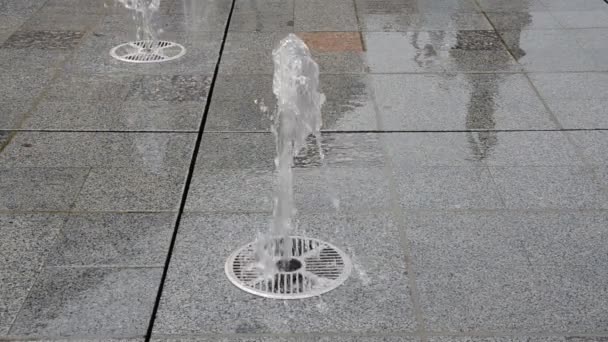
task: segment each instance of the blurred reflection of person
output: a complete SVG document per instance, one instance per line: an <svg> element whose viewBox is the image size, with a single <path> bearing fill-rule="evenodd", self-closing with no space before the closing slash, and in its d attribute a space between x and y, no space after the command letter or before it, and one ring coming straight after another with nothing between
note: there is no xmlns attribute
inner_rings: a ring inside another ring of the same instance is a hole
<svg viewBox="0 0 608 342"><path fill-rule="evenodd" d="M504 75L497 73L479 74L468 73L464 74L470 86L470 94L465 121L465 126L468 141L473 157L477 160L483 160L489 156L497 142L495 111L495 99L499 92L499 86ZM457 31L456 36L456 42L450 50L450 56L456 65L458 71L470 70L474 60L470 60L474 54L464 54L458 51L463 48L471 52L489 50L498 51L504 47L501 41L488 32L472 31ZM505 36L510 53L498 53L492 56L491 64L498 67L508 65L511 61L511 54L517 60L525 55L519 44L522 30L532 22L531 15L525 10L512 14L508 14L510 26ZM497 43L500 47L494 47Z"/></svg>

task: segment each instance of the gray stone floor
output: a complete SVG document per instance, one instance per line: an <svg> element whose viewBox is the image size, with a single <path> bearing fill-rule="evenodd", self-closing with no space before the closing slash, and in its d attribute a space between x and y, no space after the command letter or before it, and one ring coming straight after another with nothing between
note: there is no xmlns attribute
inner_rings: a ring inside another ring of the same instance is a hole
<svg viewBox="0 0 608 342"><path fill-rule="evenodd" d="M112 46L134 39L135 26L123 8L102 0L0 0L0 340L181 341L288 341L577 342L608 341L608 5L602 0L233 0L162 0L156 23L164 39L180 42L189 50L183 58L163 64L136 65L115 61L108 55ZM323 143L328 168L319 173L319 161L306 155L296 158L295 187L300 231L343 247L353 259L356 270L343 286L318 298L289 302L262 299L237 290L224 278L223 265L228 254L267 228L271 208L274 144L267 119L254 100L273 106L271 48L290 31L299 33L308 43L321 68L321 87L326 96ZM332 195L341 199L339 211L332 204Z"/></svg>

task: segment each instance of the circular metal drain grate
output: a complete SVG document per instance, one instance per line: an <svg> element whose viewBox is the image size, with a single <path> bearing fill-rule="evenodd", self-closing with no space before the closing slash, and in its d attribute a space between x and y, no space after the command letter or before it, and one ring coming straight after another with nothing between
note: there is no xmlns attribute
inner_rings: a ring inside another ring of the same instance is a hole
<svg viewBox="0 0 608 342"><path fill-rule="evenodd" d="M170 61L178 58L184 55L186 51L185 47L177 43L166 41L158 41L142 40L121 44L111 49L110 55L115 58L122 61L134 63L148 63Z"/></svg>
<svg viewBox="0 0 608 342"><path fill-rule="evenodd" d="M352 266L350 259L338 248L326 242L311 238L292 236L291 241L292 256L283 259L279 254L283 241L276 241L269 249L274 251L273 261L277 264L277 273L266 277L255 266L255 248L254 243L247 244L230 255L225 265L225 272L230 281L239 288L247 292L264 297L276 299L298 299L316 296L334 289L343 283L349 276Z"/></svg>

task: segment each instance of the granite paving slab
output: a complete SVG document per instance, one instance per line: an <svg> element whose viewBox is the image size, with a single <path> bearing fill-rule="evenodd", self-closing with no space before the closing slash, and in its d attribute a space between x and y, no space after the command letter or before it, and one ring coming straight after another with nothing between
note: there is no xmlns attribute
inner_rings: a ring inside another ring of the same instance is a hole
<svg viewBox="0 0 608 342"><path fill-rule="evenodd" d="M569 167L491 167L490 170L507 208L528 209L605 209L608 204L608 193L602 190L591 169L580 166L571 166Z"/></svg>
<svg viewBox="0 0 608 342"><path fill-rule="evenodd" d="M135 336L144 334L151 314L155 296L150 294L156 292L161 276L161 268L47 268L38 279L10 331L10 335L67 337L72 336L93 336L106 337Z"/></svg>
<svg viewBox="0 0 608 342"><path fill-rule="evenodd" d="M395 180L398 194L402 208L407 209L499 209L505 207L499 189L494 183L492 176L485 167L421 167L417 168L405 167L398 167L393 170L393 176Z"/></svg>
<svg viewBox="0 0 608 342"><path fill-rule="evenodd" d="M567 135L571 138L573 142L581 152L583 157L587 164L596 165L608 165L608 160L603 152L608 148L608 132L604 131L591 131L589 132L568 132Z"/></svg>
<svg viewBox="0 0 608 342"><path fill-rule="evenodd" d="M21 210L66 211L71 209L80 190L89 172L89 168L46 168L42 167L24 168L0 168L0 210Z"/></svg>
<svg viewBox="0 0 608 342"><path fill-rule="evenodd" d="M518 30L553 29L559 29L564 28L551 12L545 11L532 11L522 10L524 11L492 12L486 12L487 17L496 29L501 30Z"/></svg>
<svg viewBox="0 0 608 342"><path fill-rule="evenodd" d="M185 168L154 165L145 170L140 167L121 167L93 168L81 190L74 207L78 211L144 211L148 212L167 211L177 211L180 205L187 172Z"/></svg>
<svg viewBox="0 0 608 342"><path fill-rule="evenodd" d="M26 298L28 293L36 278L37 273L44 262L47 255L51 249L57 235L64 224L66 216L61 214L20 214L2 213L0 217L0 336L7 335L9 329Z"/></svg>
<svg viewBox="0 0 608 342"><path fill-rule="evenodd" d="M32 132L18 132L0 154L0 163L6 167L94 167L98 168L119 167L130 167L153 171L165 167L186 168L190 160L195 137L193 134L178 134L166 133L162 134L142 133L129 134L125 133ZM87 144L78 143L87 140Z"/></svg>
<svg viewBox="0 0 608 342"><path fill-rule="evenodd" d="M162 334L153 335L151 341L156 342L234 342L316 342L400 342L408 342L419 341L417 337L403 336L351 336L329 335L331 336L316 335L313 337L290 337L288 336L280 337L206 337L202 336L198 337L186 337L182 338L168 337L162 337Z"/></svg>
<svg viewBox="0 0 608 342"><path fill-rule="evenodd" d="M170 131L193 132L198 129L203 115L205 103L201 101L172 102L166 101L108 101L102 102L93 100L81 102L46 100L42 100L19 127L16 123L9 126L11 128L17 128L35 130L107 131ZM15 110L12 114L16 115L19 111Z"/></svg>
<svg viewBox="0 0 608 342"><path fill-rule="evenodd" d="M399 12L422 13L437 13L479 12L479 9L473 0L457 0L448 2L439 0L431 0L422 2L414 0L390 0L386 1L370 0L356 0L357 10L359 14L379 13L383 14Z"/></svg>
<svg viewBox="0 0 608 342"><path fill-rule="evenodd" d="M565 128L604 128L608 127L608 120L605 114L605 109L608 101L604 95L603 90L608 84L608 73L549 73L547 74L532 74L530 78L561 125Z"/></svg>
<svg viewBox="0 0 608 342"><path fill-rule="evenodd" d="M350 2L341 0L294 0L295 7L294 11L295 31L299 32L322 31L358 31L358 25L355 10L354 2ZM323 7L324 11L318 11L319 6Z"/></svg>
<svg viewBox="0 0 608 342"><path fill-rule="evenodd" d="M84 32L74 31L44 31L18 31L14 33L4 42L0 48L23 49L29 48L36 49L61 49L73 49L79 44L84 35Z"/></svg>
<svg viewBox="0 0 608 342"><path fill-rule="evenodd" d="M402 32L367 32L363 35L367 50L366 54L371 73L415 73L430 72L434 73L446 71L455 72L461 72L516 71L520 69L500 40L493 31L475 31L464 30L460 31L424 31Z"/></svg>
<svg viewBox="0 0 608 342"><path fill-rule="evenodd" d="M371 77L382 123L385 129L396 130L464 130L527 129L533 128L542 129L554 129L557 125L523 74L441 74L439 75L375 75Z"/></svg>
<svg viewBox="0 0 608 342"><path fill-rule="evenodd" d="M412 13L409 11L400 11L395 13L378 14L374 13L359 14L362 31L375 32L395 32L443 30L492 30L492 27L483 14L477 13L439 13L435 12L427 13Z"/></svg>
<svg viewBox="0 0 608 342"><path fill-rule="evenodd" d="M47 266L98 266L117 265L140 266L153 266L162 267L167 254L171 235L175 222L175 215L170 213L157 214L153 213L88 213L86 214L72 214L59 234L46 263Z"/></svg>
<svg viewBox="0 0 608 342"><path fill-rule="evenodd" d="M500 34L509 48L509 50L518 63L522 65L526 71L548 72L571 71L589 71L598 70L598 67L591 52L581 46L574 30L546 30L514 30L500 31Z"/></svg>
<svg viewBox="0 0 608 342"><path fill-rule="evenodd" d="M516 12L539 11L547 11L549 10L541 0L516 0L507 2L499 0L478 0L478 3L482 10L486 11L509 12Z"/></svg>
<svg viewBox="0 0 608 342"><path fill-rule="evenodd" d="M446 268L429 268L417 271L416 279L421 298L421 305L430 330L456 333L499 331L505 334L515 334L538 333L548 331L563 334L571 332L590 332L603 333L607 318L605 310L601 309L606 296L605 280L606 276L595 267L536 267L512 265L502 267L466 266L456 269Z"/></svg>
<svg viewBox="0 0 608 342"><path fill-rule="evenodd" d="M415 327L409 295L407 276L400 248L398 232L390 217L385 214L337 215L333 214L299 215L300 229L308 235L334 242L355 258L355 269L346 283L339 288L320 297L285 303L253 296L236 288L225 279L223 268L225 259L230 252L254 237L256 230L267 230L269 216L265 214L218 214L212 215L188 214L182 225L182 234L176 245L176 251L165 288L154 330L154 334L194 335L227 333L232 334L280 333L377 332L384 330L412 331ZM200 244L202 237L216 242L208 245ZM207 271L192 273L191 269L203 269ZM207 251L204 258L199 257L203 249ZM368 230L370 226L380 227L372 231Z"/></svg>
<svg viewBox="0 0 608 342"><path fill-rule="evenodd" d="M264 32L293 32L294 28L294 0L281 1L273 0L268 1L250 0L236 0L235 7L231 20L229 30L247 32L251 31Z"/></svg>
<svg viewBox="0 0 608 342"><path fill-rule="evenodd" d="M565 28L578 29L585 28L604 28L608 27L608 10L590 10L588 11L574 10L572 11L554 11L550 14Z"/></svg>

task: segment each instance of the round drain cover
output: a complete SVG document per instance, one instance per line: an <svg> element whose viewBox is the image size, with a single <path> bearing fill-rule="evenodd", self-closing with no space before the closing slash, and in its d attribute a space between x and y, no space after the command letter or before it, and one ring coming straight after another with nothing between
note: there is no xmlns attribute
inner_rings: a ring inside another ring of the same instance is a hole
<svg viewBox="0 0 608 342"><path fill-rule="evenodd" d="M225 272L230 281L239 288L247 292L264 297L276 299L299 299L317 296L336 288L348 278L352 267L350 260L343 251L326 242L311 238L292 236L291 241L292 255L286 258L279 255L279 248L273 248L282 245L282 241L278 241L269 249L275 251L272 257L277 266L274 274L264 276L262 272L255 267L256 260L255 253L255 243L250 243L233 252L225 263Z"/></svg>
<svg viewBox="0 0 608 342"><path fill-rule="evenodd" d="M111 49L110 55L115 58L122 61L134 63L148 63L170 61L178 58L184 55L186 51L185 47L177 43L166 41L158 41L142 40L121 44Z"/></svg>

